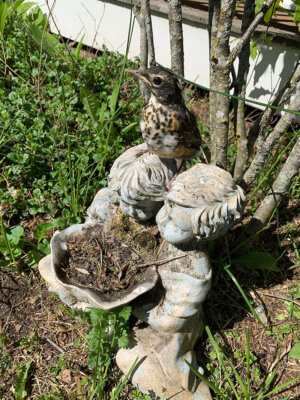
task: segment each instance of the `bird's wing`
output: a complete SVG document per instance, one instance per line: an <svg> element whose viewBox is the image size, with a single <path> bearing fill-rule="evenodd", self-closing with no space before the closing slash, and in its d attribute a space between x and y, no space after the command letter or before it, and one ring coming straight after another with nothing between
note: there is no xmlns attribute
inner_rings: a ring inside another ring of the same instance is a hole
<svg viewBox="0 0 300 400"><path fill-rule="evenodd" d="M196 117L187 109L186 109L184 118L182 126L183 139L186 146L199 149L201 145L202 141L200 133L198 129Z"/></svg>

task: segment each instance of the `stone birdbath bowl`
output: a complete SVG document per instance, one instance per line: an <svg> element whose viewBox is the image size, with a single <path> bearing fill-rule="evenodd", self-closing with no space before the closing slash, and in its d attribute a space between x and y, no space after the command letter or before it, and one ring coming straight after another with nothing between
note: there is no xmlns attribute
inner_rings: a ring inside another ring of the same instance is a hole
<svg viewBox="0 0 300 400"><path fill-rule="evenodd" d="M49 290L57 293L62 301L71 306L81 309L89 307L99 308L103 310L111 310L129 303L137 297L152 289L155 285L159 277L155 266L150 266L144 269L138 276L139 278L137 282L128 288L111 293L104 289L100 289L98 284L88 284L80 283L81 279L68 277L68 268L70 268L70 244L80 246L84 241L85 245L91 243L90 247L94 244L93 239L96 241L103 234L103 224L92 221L87 221L86 223L74 225L55 235L51 241L51 254L43 259L39 266L40 272L47 282ZM83 268L79 261L77 271L73 271L83 278L89 273L87 269ZM94 273L90 278L90 280L95 277ZM101 283L101 276L98 281Z"/></svg>
<svg viewBox="0 0 300 400"><path fill-rule="evenodd" d="M57 293L62 301L71 306L81 309L92 307L108 310L127 304L131 305L133 313L139 321L131 333L132 340L127 348L118 350L116 358L119 368L126 374L138 357L138 361L129 378L142 392L176 400L212 400L208 386L199 380L188 366L186 360L203 373L193 349L203 330L202 318L203 304L211 285L212 271L206 246L207 242L223 235L242 215L245 199L242 189L235 184L230 174L218 167L199 163L172 179L177 171L176 160L162 159L147 150L147 146L143 144L125 151L113 164L106 187L98 192L87 212L88 216L85 223L74 225L55 235L51 241L51 254L40 261L39 269L50 290ZM119 257L116 263L121 268L110 279L118 286L122 276L135 265L137 275L119 291L106 290L107 279L97 283L96 279L87 284L79 276L86 272L95 273L86 268L86 260L97 252L98 241L104 250L106 243L113 243L112 249L105 249L108 258L120 256L123 247L134 250L126 257ZM81 252L81 257L71 255L75 243ZM136 244L136 237L143 237L142 243ZM133 261L133 253L137 253L139 258ZM82 254L87 242L90 247ZM76 273L69 274L72 265Z"/></svg>

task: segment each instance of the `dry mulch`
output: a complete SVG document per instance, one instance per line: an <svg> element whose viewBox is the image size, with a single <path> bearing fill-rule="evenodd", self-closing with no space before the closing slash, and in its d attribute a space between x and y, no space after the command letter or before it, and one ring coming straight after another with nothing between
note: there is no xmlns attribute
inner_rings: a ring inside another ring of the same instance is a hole
<svg viewBox="0 0 300 400"><path fill-rule="evenodd" d="M153 256L161 240L158 236L158 231L154 226L146 227L142 227L121 214L118 217L118 221L114 221L114 225L109 232L102 233L102 235L88 239L82 239L78 241L73 240L68 243L68 249L70 256L67 265L63 270L68 278L75 283L89 288L100 289L103 294L111 294L129 289L136 285L142 277L148 262L153 261Z"/></svg>

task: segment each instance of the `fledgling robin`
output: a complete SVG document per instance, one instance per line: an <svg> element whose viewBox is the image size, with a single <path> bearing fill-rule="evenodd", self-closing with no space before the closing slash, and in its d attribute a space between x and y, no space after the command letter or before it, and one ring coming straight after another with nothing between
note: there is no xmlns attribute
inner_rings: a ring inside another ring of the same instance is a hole
<svg viewBox="0 0 300 400"><path fill-rule="evenodd" d="M201 137L197 125L195 116L189 111L185 105L182 93L177 79L168 72L157 66L142 71L129 69L128 72L142 80L149 88L151 92L151 96L148 102L144 106L142 112L142 120L140 124L142 135L150 150L161 158L174 158L184 160L194 157L199 152L201 143Z"/></svg>

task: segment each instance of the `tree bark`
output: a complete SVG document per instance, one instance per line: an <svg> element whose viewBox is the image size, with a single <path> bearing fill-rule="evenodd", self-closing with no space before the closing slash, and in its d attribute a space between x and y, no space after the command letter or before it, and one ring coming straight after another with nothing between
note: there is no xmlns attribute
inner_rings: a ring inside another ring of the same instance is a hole
<svg viewBox="0 0 300 400"><path fill-rule="evenodd" d="M248 225L246 229L246 235L251 236L263 228L268 221L273 212L284 194L288 189L293 178L297 175L300 165L300 137L299 137L290 154L273 184L272 189L268 193L259 207L255 213L251 221Z"/></svg>
<svg viewBox="0 0 300 400"><path fill-rule="evenodd" d="M168 15L169 21L170 42L171 56L171 69L179 75L184 76L184 61L183 38L182 21L181 0L167 0L169 9Z"/></svg>
<svg viewBox="0 0 300 400"><path fill-rule="evenodd" d="M232 22L236 1L234 0L216 0L210 2L210 19L211 23L210 32L210 88L220 92L229 93L230 85L230 73L231 67L228 63L230 53L229 42ZM220 94L210 92L210 121L211 141L212 145L211 150L211 163L220 167L226 169L227 165L227 152L228 142L229 120L229 111L230 99Z"/></svg>
<svg viewBox="0 0 300 400"><path fill-rule="evenodd" d="M238 100L236 115L236 135L237 155L235 163L234 176L234 181L239 182L245 171L249 155L248 154L248 138L245 123L245 100ZM249 61L250 55L250 38L245 41L239 56L239 66L237 79L238 91L238 96L244 98L246 95L246 86L250 63ZM255 3L251 0L246 0L245 2L242 26L242 35L245 33L253 20L255 15Z"/></svg>
<svg viewBox="0 0 300 400"><path fill-rule="evenodd" d="M140 70L145 70L148 66L148 44L145 18L146 12L146 4L147 0L141 0L141 5L133 7L133 12L138 22L140 30ZM145 104L149 99L150 95L147 86L143 81L139 81L141 95Z"/></svg>
<svg viewBox="0 0 300 400"><path fill-rule="evenodd" d="M244 175L242 185L244 187L249 187L254 181L256 177L263 167L272 150L279 140L282 135L289 127L295 120L296 116L295 114L288 113L284 112L280 119L273 130L265 140L264 135L260 135L258 145L257 152L249 168ZM293 100L290 105L291 110L300 111L300 92L297 92Z"/></svg>
<svg viewBox="0 0 300 400"><path fill-rule="evenodd" d="M150 6L150 0L141 0L142 4L144 3L145 15L146 32L147 38L148 49L149 65L150 67L155 65L155 53L153 35Z"/></svg>

